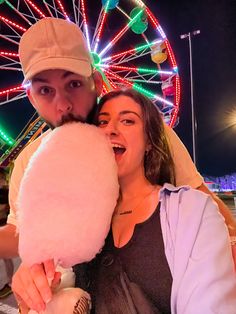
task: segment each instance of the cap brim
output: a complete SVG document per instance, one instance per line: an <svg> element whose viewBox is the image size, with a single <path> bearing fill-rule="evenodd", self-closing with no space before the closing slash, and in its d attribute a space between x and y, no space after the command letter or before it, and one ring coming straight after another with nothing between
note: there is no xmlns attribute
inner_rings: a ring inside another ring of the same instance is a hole
<svg viewBox="0 0 236 314"><path fill-rule="evenodd" d="M91 76L92 72L92 66L90 62L86 60L81 60L65 58L57 58L53 57L55 58L49 58L41 60L32 66L31 67L30 69L26 69L26 71L23 83L24 84L29 80L33 78L33 77L41 72L48 70L52 70L57 69L69 71L78 74L82 76L87 77Z"/></svg>

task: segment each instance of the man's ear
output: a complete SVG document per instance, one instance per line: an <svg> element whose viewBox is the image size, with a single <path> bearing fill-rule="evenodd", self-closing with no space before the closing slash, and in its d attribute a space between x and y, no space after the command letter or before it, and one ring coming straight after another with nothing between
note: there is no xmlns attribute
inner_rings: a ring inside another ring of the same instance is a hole
<svg viewBox="0 0 236 314"><path fill-rule="evenodd" d="M27 96L30 102L35 109L34 102L35 104L33 97L32 97L30 88L27 88L26 91Z"/></svg>
<svg viewBox="0 0 236 314"><path fill-rule="evenodd" d="M103 86L103 80L102 76L100 72L96 70L96 71L93 72L93 77L95 85L95 88L97 93L97 97L99 97L101 95Z"/></svg>

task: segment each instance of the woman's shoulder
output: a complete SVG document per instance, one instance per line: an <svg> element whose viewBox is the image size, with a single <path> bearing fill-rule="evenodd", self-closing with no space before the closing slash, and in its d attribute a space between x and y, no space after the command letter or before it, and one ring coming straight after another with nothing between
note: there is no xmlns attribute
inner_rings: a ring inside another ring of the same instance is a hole
<svg viewBox="0 0 236 314"><path fill-rule="evenodd" d="M182 197L194 197L204 199L208 199L210 196L207 194L199 190L195 189L190 186L187 185L175 186L171 184L167 183L165 183L161 189L160 191L160 195L161 197L173 195L178 195Z"/></svg>
<svg viewBox="0 0 236 314"><path fill-rule="evenodd" d="M201 216L203 212L208 211L212 211L212 210L217 212L218 207L211 197L207 194L201 191L194 189L189 186L179 186L177 187L170 184L165 184L160 191L160 200L162 204L162 208L169 212L170 211L175 213L180 211L188 213L192 212L195 216L197 215Z"/></svg>

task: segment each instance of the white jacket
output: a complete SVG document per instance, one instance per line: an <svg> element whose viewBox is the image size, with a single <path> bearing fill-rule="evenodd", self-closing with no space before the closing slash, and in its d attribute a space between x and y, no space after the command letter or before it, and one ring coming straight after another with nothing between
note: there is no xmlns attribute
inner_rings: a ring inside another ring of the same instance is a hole
<svg viewBox="0 0 236 314"><path fill-rule="evenodd" d="M228 232L222 216L219 212L217 206L207 194L198 191L186 186L176 188L169 184L165 184L160 193L160 197L161 205L160 210L161 224L166 255L173 278L171 298L171 314L209 314L213 313L222 314L236 314L236 278Z"/></svg>

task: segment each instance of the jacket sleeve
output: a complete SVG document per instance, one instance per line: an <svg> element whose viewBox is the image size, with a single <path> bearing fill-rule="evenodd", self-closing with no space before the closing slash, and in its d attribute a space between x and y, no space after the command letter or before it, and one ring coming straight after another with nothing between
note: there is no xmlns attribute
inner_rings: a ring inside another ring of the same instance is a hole
<svg viewBox="0 0 236 314"><path fill-rule="evenodd" d="M177 314L193 314L202 313L209 314L213 313L224 314L236 314L236 275L234 271L234 267L228 233L221 215L218 211L214 202L207 196L204 208L201 212L198 229L195 233L194 241L189 259L177 292L177 300L176 304ZM191 225L186 225L185 228L191 228ZM184 242L183 247L184 250Z"/></svg>

